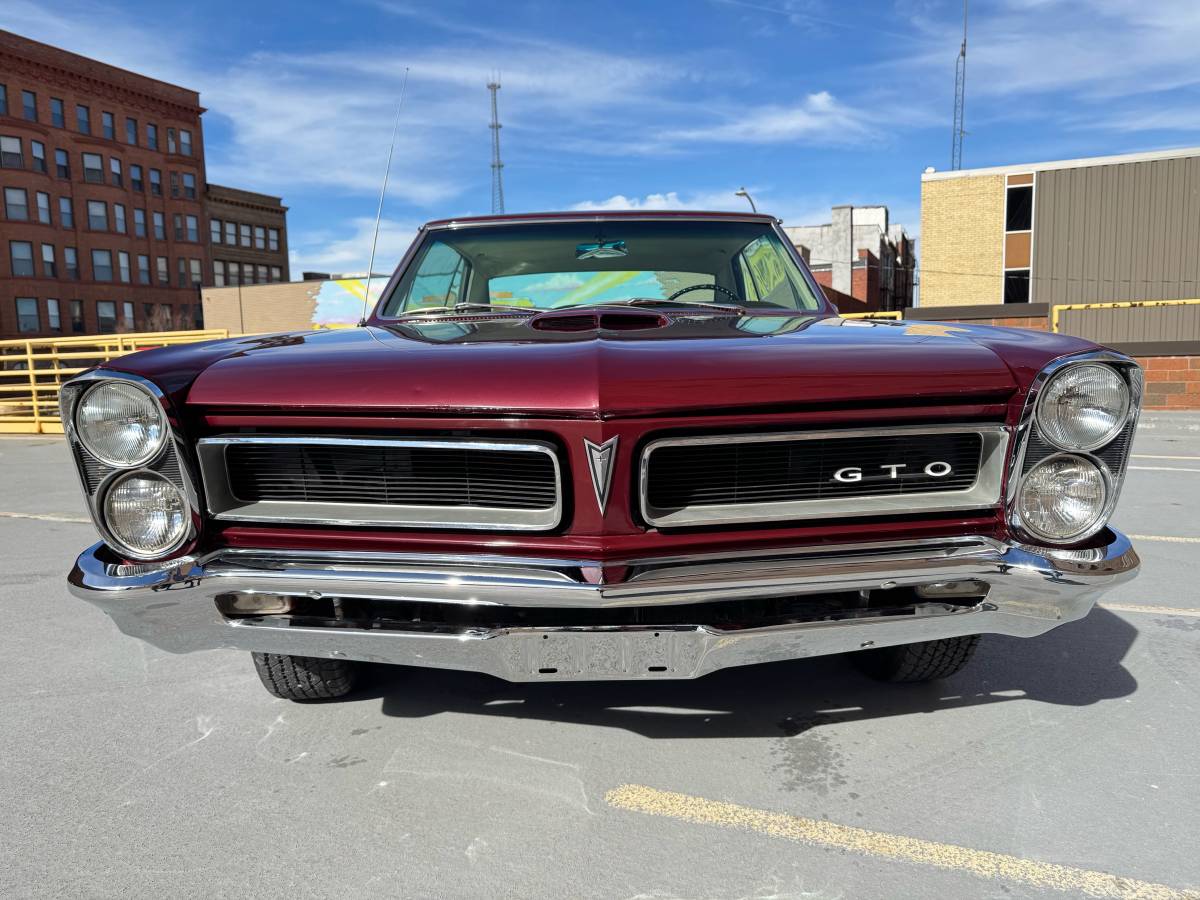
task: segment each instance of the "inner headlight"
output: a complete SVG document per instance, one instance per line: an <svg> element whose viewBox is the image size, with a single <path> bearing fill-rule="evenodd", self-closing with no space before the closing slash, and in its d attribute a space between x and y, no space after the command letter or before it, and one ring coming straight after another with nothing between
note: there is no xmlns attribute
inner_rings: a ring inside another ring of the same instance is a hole
<svg viewBox="0 0 1200 900"><path fill-rule="evenodd" d="M111 380L92 388L85 393L75 413L75 423L80 439L89 452L107 465L120 468L141 465L153 458L162 446L167 434L167 427L162 408L158 401L145 391L129 383Z"/></svg>
<svg viewBox="0 0 1200 900"><path fill-rule="evenodd" d="M1022 524L1034 535L1049 541L1064 542L1084 537L1095 531L1102 520L1108 497L1108 488L1104 476L1096 465L1080 456L1060 455L1049 458L1033 467L1021 482L1018 498L1018 510Z"/></svg>
<svg viewBox="0 0 1200 900"><path fill-rule="evenodd" d="M103 503L104 523L112 536L137 556L150 557L164 554L182 544L188 528L188 506L185 498L177 487L155 473L144 471L121 476L108 490Z"/></svg>
<svg viewBox="0 0 1200 900"><path fill-rule="evenodd" d="M1103 365L1084 364L1068 366L1050 380L1043 390L1037 407L1037 425L1042 435L1058 447L1069 450L1091 450L1109 443L1125 425L1130 408L1130 391L1125 381L1113 368Z"/></svg>

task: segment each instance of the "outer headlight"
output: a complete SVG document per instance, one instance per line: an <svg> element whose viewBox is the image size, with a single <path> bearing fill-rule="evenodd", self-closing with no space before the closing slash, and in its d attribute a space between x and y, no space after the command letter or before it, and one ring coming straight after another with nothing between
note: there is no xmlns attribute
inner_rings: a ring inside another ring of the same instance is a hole
<svg viewBox="0 0 1200 900"><path fill-rule="evenodd" d="M1065 542L1087 536L1097 529L1107 507L1108 487L1104 475L1094 463L1081 457L1063 454L1048 458L1034 466L1022 480L1017 501L1017 507L1021 522L1026 529L1038 537L1055 542Z"/></svg>
<svg viewBox="0 0 1200 900"><path fill-rule="evenodd" d="M1043 390L1037 408L1036 417L1040 433L1057 447L1068 450L1091 450L1105 445L1117 436L1126 423L1130 405L1130 392L1125 380L1112 367L1096 364L1069 365L1050 380Z"/></svg>
<svg viewBox="0 0 1200 900"><path fill-rule="evenodd" d="M167 435L167 425L160 403L145 391L127 382L109 381L89 389L82 398L75 413L75 424L80 439L89 452L107 465L120 468L142 465L152 459L162 447Z"/></svg>
<svg viewBox="0 0 1200 900"><path fill-rule="evenodd" d="M147 471L139 471L119 477L108 489L103 502L104 523L111 535L135 555L141 557L152 557L165 554L181 544L187 533L189 515L187 502L180 490L160 475Z"/></svg>

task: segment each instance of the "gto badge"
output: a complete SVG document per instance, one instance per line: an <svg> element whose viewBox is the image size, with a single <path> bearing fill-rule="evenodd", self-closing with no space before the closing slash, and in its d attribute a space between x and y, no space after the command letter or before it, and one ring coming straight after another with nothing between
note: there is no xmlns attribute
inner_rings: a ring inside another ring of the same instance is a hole
<svg viewBox="0 0 1200 900"><path fill-rule="evenodd" d="M599 445L587 439L584 439L591 479L599 508L602 515L605 513L610 491L618 437L615 436Z"/></svg>
<svg viewBox="0 0 1200 900"><path fill-rule="evenodd" d="M838 469L833 475L833 480L845 483L857 482L863 480L863 472L861 468L852 466ZM925 475L934 478L942 478L951 474L953 470L951 464L940 461L934 461L926 465L923 470ZM878 467L882 470L886 470L890 479L899 479L899 470L906 468L906 464L885 464Z"/></svg>

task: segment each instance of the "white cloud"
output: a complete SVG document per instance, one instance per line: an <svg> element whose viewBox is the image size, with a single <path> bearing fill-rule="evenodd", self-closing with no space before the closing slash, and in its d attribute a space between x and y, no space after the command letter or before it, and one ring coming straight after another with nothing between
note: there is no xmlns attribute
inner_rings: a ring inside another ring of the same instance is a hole
<svg viewBox="0 0 1200 900"><path fill-rule="evenodd" d="M542 291L550 291L571 290L582 286L585 282L576 275L571 273L557 273L547 279L526 286L522 289L529 292Z"/></svg>
<svg viewBox="0 0 1200 900"><path fill-rule="evenodd" d="M642 197L616 194L602 200L584 200L571 205L570 209L583 211L688 209L701 210L746 210L748 206L745 200L734 195L737 188L731 187L726 190L692 192L683 197L676 191L648 194ZM755 194L753 187L749 193Z"/></svg>
<svg viewBox="0 0 1200 900"><path fill-rule="evenodd" d="M302 270L336 273L358 273L367 271L375 222L373 218L361 217L350 220L346 229L335 231L296 232L289 235L290 253L294 276L299 277ZM374 267L376 273L391 273L411 243L417 231L415 224L385 218L381 221Z"/></svg>
<svg viewBox="0 0 1200 900"><path fill-rule="evenodd" d="M802 102L792 105L767 105L745 108L726 117L724 121L712 126L669 131L662 136L675 142L707 140L735 143L760 143L801 142L834 145L858 143L871 138L873 131L868 113L841 103L825 90L807 95Z"/></svg>

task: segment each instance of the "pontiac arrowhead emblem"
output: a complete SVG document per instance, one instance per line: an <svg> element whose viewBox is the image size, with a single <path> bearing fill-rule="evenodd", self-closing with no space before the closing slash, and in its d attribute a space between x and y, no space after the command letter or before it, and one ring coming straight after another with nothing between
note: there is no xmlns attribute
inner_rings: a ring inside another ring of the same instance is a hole
<svg viewBox="0 0 1200 900"><path fill-rule="evenodd" d="M603 443L598 445L585 438L584 440L592 482L600 512L605 514L607 503L609 498L618 437L614 436Z"/></svg>

